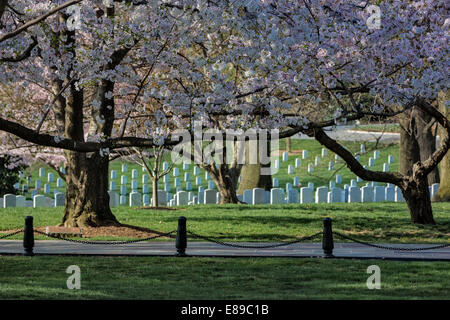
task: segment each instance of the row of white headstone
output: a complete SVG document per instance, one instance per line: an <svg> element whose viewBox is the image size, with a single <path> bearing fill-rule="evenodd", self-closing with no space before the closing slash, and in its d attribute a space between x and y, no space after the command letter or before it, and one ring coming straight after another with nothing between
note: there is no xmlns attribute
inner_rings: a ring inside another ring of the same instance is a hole
<svg viewBox="0 0 450 320"><path fill-rule="evenodd" d="M37 195L33 196L33 200L26 200L26 197L21 195L7 194L0 198L0 208L25 207L30 207L34 208L43 207L60 207L65 206L65 197L66 197L64 193L55 193L53 199L49 197L42 195Z"/></svg>

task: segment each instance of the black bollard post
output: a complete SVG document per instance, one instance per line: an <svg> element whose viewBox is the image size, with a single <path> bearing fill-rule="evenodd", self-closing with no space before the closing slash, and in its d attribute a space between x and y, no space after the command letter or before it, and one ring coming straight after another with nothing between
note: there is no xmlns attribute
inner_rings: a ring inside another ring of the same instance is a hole
<svg viewBox="0 0 450 320"><path fill-rule="evenodd" d="M186 218L182 216L178 218L178 225L176 241L176 246L177 252L176 256L180 257L185 256L186 256L185 251L187 247L187 237L186 222Z"/></svg>
<svg viewBox="0 0 450 320"><path fill-rule="evenodd" d="M332 229L332 222L331 218L325 218L324 221L323 237L322 246L324 253L326 258L330 258L334 257L333 253L334 245Z"/></svg>
<svg viewBox="0 0 450 320"><path fill-rule="evenodd" d="M33 250L34 244L34 240L33 221L33 217L28 215L25 219L24 237L23 241L24 251L24 255L27 256L34 256Z"/></svg>

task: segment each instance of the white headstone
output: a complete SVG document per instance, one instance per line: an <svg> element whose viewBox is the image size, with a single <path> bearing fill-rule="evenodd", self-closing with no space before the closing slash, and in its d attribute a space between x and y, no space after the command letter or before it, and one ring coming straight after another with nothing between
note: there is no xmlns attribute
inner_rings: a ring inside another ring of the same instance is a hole
<svg viewBox="0 0 450 320"><path fill-rule="evenodd" d="M179 175L179 168L175 167L174 169L173 167L173 175L174 177L178 177Z"/></svg>
<svg viewBox="0 0 450 320"><path fill-rule="evenodd" d="M61 206L65 206L65 194L63 193L56 193L55 195L54 206L57 207Z"/></svg>
<svg viewBox="0 0 450 320"><path fill-rule="evenodd" d="M273 204L283 204L284 202L284 190L280 188L272 188L270 192L270 203Z"/></svg>
<svg viewBox="0 0 450 320"><path fill-rule="evenodd" d="M366 152L365 150L365 146L366 145L362 144L360 146L360 153L362 153L362 154Z"/></svg>
<svg viewBox="0 0 450 320"><path fill-rule="evenodd" d="M214 189L215 188L215 184L214 181L210 180L208 182L208 189Z"/></svg>
<svg viewBox="0 0 450 320"><path fill-rule="evenodd" d="M16 207L26 207L26 200L25 196L19 195L17 195L16 198Z"/></svg>
<svg viewBox="0 0 450 320"><path fill-rule="evenodd" d="M368 166L371 167L373 167L375 163L374 158L369 158L368 162Z"/></svg>
<svg viewBox="0 0 450 320"><path fill-rule="evenodd" d="M331 171L335 170L334 169L334 162L329 162L328 166L328 170Z"/></svg>
<svg viewBox="0 0 450 320"><path fill-rule="evenodd" d="M321 160L319 156L317 156L315 157L315 161L314 165L316 166L320 166Z"/></svg>
<svg viewBox="0 0 450 320"><path fill-rule="evenodd" d="M39 177L43 178L44 176L45 178L45 168L39 168Z"/></svg>
<svg viewBox="0 0 450 320"><path fill-rule="evenodd" d="M121 183L122 185L126 185L127 183L127 176L126 175L122 175L121 178Z"/></svg>
<svg viewBox="0 0 450 320"><path fill-rule="evenodd" d="M336 184L341 184L342 182L342 175L338 174L336 176Z"/></svg>
<svg viewBox="0 0 450 320"><path fill-rule="evenodd" d="M143 184L142 189L142 193L144 194L148 194L149 192L149 185L147 184Z"/></svg>
<svg viewBox="0 0 450 320"><path fill-rule="evenodd" d="M50 173L48 173L47 181L51 183L52 182L54 182L54 175L51 171Z"/></svg>
<svg viewBox="0 0 450 320"><path fill-rule="evenodd" d="M405 201L403 195L402 190L397 186L395 186L395 202L401 202Z"/></svg>
<svg viewBox="0 0 450 320"><path fill-rule="evenodd" d="M196 176L200 174L200 168L198 166L194 166L193 171L194 176Z"/></svg>
<svg viewBox="0 0 450 320"><path fill-rule="evenodd" d="M64 187L64 180L62 178L58 178L57 181L57 187L60 188Z"/></svg>
<svg viewBox="0 0 450 320"><path fill-rule="evenodd" d="M308 173L312 173L314 170L314 168L313 164L308 164Z"/></svg>
<svg viewBox="0 0 450 320"><path fill-rule="evenodd" d="M123 173L128 171L128 167L127 164L123 163L125 164L122 164L122 169L121 169Z"/></svg>
<svg viewBox="0 0 450 320"><path fill-rule="evenodd" d="M294 169L292 165L288 165L288 173L289 175L294 174Z"/></svg>
<svg viewBox="0 0 450 320"><path fill-rule="evenodd" d="M282 156L282 160L283 162L287 162L288 160L288 152L283 152Z"/></svg>
<svg viewBox="0 0 450 320"><path fill-rule="evenodd" d="M217 200L217 193L215 190L211 189L206 189L204 192L204 203L207 204L216 204Z"/></svg>
<svg viewBox="0 0 450 320"><path fill-rule="evenodd" d="M129 206L132 207L137 206L141 206L142 204L142 197L140 193L135 191L132 191L129 196Z"/></svg>
<svg viewBox="0 0 450 320"><path fill-rule="evenodd" d="M374 192L373 187L369 186L365 186L361 188L361 201L364 202L373 202L374 198Z"/></svg>
<svg viewBox="0 0 450 320"><path fill-rule="evenodd" d="M348 197L348 201L349 203L353 203L357 202L357 203L361 202L361 190L359 187L355 186L350 186L348 192L349 196Z"/></svg>
<svg viewBox="0 0 450 320"><path fill-rule="evenodd" d="M44 195L35 195L33 198L33 207L35 208L42 207L46 207L46 200Z"/></svg>
<svg viewBox="0 0 450 320"><path fill-rule="evenodd" d="M332 188L330 192L329 191L329 196L328 203L337 203L342 202L342 189L338 188Z"/></svg>
<svg viewBox="0 0 450 320"><path fill-rule="evenodd" d="M293 186L295 187L299 187L300 183L300 178L298 177L294 177L293 180Z"/></svg>
<svg viewBox="0 0 450 320"><path fill-rule="evenodd" d="M379 159L380 157L380 153L377 149L375 152L374 150L374 159Z"/></svg>
<svg viewBox="0 0 450 320"><path fill-rule="evenodd" d="M287 202L290 203L299 203L299 191L296 189L292 189L288 191L287 196Z"/></svg>
<svg viewBox="0 0 450 320"><path fill-rule="evenodd" d="M388 158L388 164L390 164L394 163L394 156L393 155L389 155Z"/></svg>
<svg viewBox="0 0 450 320"><path fill-rule="evenodd" d="M252 203L253 205L260 204L264 204L265 202L265 190L261 188L254 188L253 190L253 194L252 198L253 202Z"/></svg>
<svg viewBox="0 0 450 320"><path fill-rule="evenodd" d="M127 187L123 185L120 187L120 194L122 195L126 195L127 193Z"/></svg>
<svg viewBox="0 0 450 320"><path fill-rule="evenodd" d="M253 191L248 189L246 189L245 191L244 189L243 196L243 202L244 202L248 204L252 204L253 202Z"/></svg>
<svg viewBox="0 0 450 320"><path fill-rule="evenodd" d="M108 192L110 199L109 203L110 207L118 207L119 205L119 196L116 192L112 191L110 191Z"/></svg>
<svg viewBox="0 0 450 320"><path fill-rule="evenodd" d="M383 186L375 186L374 191L374 201L377 202L384 202L386 199L386 194L385 187Z"/></svg>
<svg viewBox="0 0 450 320"><path fill-rule="evenodd" d="M302 159L307 159L308 157L308 151L307 150L303 150L302 153Z"/></svg>
<svg viewBox="0 0 450 320"><path fill-rule="evenodd" d="M295 168L299 168L301 165L301 159L300 158L296 158L295 161Z"/></svg>
<svg viewBox="0 0 450 320"><path fill-rule="evenodd" d="M306 187L302 187L300 190L300 203L305 204L314 202L313 195L313 190L310 188Z"/></svg>
<svg viewBox="0 0 450 320"><path fill-rule="evenodd" d="M315 194L315 203L327 203L327 200L328 188L323 186L317 188Z"/></svg>
<svg viewBox="0 0 450 320"><path fill-rule="evenodd" d="M44 184L44 193L50 193L51 191L50 184Z"/></svg>
<svg viewBox="0 0 450 320"><path fill-rule="evenodd" d="M440 185L439 183L435 183L431 185L431 192L430 197L433 198L435 196L439 189Z"/></svg>
<svg viewBox="0 0 450 320"><path fill-rule="evenodd" d="M383 172L389 172L389 164L385 163L383 165Z"/></svg>
<svg viewBox="0 0 450 320"><path fill-rule="evenodd" d="M149 194L145 194L142 196L142 200L143 206L146 206L153 205L152 201L150 201L150 197Z"/></svg>
<svg viewBox="0 0 450 320"><path fill-rule="evenodd" d="M143 174L142 179L142 184L147 184L149 181L149 175L145 174Z"/></svg>
<svg viewBox="0 0 450 320"><path fill-rule="evenodd" d="M120 200L120 205L126 205L127 201L127 196L125 195L120 195L119 202Z"/></svg>
<svg viewBox="0 0 450 320"><path fill-rule="evenodd" d="M167 162L163 162L163 171L164 171L168 170L169 166L169 163Z"/></svg>
<svg viewBox="0 0 450 320"><path fill-rule="evenodd" d="M133 191L137 191L138 185L137 180L132 180L131 183L131 188Z"/></svg>
<svg viewBox="0 0 450 320"><path fill-rule="evenodd" d="M190 181L190 173L189 172L185 172L184 175L184 180L185 182Z"/></svg>
<svg viewBox="0 0 450 320"><path fill-rule="evenodd" d="M3 197L3 207L5 208L16 207L16 195L12 194L5 194Z"/></svg>
<svg viewBox="0 0 450 320"><path fill-rule="evenodd" d="M389 186L385 188L385 201L395 202L395 188L391 186Z"/></svg>
<svg viewBox="0 0 450 320"><path fill-rule="evenodd" d="M278 188L279 184L278 178L273 178L273 183L272 183L274 188Z"/></svg>
<svg viewBox="0 0 450 320"><path fill-rule="evenodd" d="M280 161L277 159L275 159L274 164L275 169L280 169Z"/></svg>

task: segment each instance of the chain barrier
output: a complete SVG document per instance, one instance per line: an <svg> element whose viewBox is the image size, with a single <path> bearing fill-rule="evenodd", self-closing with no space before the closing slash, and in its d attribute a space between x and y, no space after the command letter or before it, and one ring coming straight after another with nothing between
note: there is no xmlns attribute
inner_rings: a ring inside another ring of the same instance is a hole
<svg viewBox="0 0 450 320"><path fill-rule="evenodd" d="M422 251L427 250L438 249L448 247L450 247L450 242L449 244L445 244L433 246L432 247L412 248L391 247L386 246L378 245L358 240L343 234L335 231L333 231L333 233L340 237L360 244L386 250L399 251Z"/></svg>
<svg viewBox="0 0 450 320"><path fill-rule="evenodd" d="M315 234L288 242L284 242L276 244L268 245L252 246L254 245L240 245L231 243L227 243L216 239L203 236L187 231L188 234L195 238L201 239L214 243L224 246L239 248L250 249L256 249L273 248L290 245L315 238L317 236L322 234L322 232L319 232Z"/></svg>
<svg viewBox="0 0 450 320"><path fill-rule="evenodd" d="M22 230L19 230L15 232L8 234L0 236L0 239L2 239L10 237L20 233L24 232L24 229L20 229Z"/></svg>
<svg viewBox="0 0 450 320"><path fill-rule="evenodd" d="M104 245L118 245L129 244L133 243L142 242L158 238L168 236L176 232L176 230L163 234L142 239L131 240L127 241L93 241L81 240L69 239L58 236L51 235L44 232L42 232L38 230L34 230L36 233L44 235L50 238L52 238L65 241L77 243L95 245L95 244Z"/></svg>

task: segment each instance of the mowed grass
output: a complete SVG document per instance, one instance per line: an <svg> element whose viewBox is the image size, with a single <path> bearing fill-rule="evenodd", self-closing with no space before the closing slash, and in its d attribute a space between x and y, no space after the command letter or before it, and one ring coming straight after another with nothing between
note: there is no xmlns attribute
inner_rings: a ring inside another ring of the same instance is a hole
<svg viewBox="0 0 450 320"><path fill-rule="evenodd" d="M328 217L333 218L333 230L342 231L361 240L376 242L409 243L435 243L450 242L450 203L433 203L434 215L437 225L419 225L411 223L409 212L405 203L375 203L353 204L338 203L336 204L321 204L299 205L294 204L276 205L203 205L183 207L176 210L147 210L123 207L113 208L113 212L121 223L129 225L144 227L157 231L168 232L176 229L179 216L186 216L188 230L195 233L228 241L282 241L310 235L321 231L323 226L323 218ZM35 227L43 226L56 225L61 222L63 214L63 208L38 208L34 209L24 208L1 209L0 222L0 230L9 230L23 227L25 215L33 215ZM44 239L39 235L35 239ZM21 239L20 234L14 239Z"/></svg>
<svg viewBox="0 0 450 320"><path fill-rule="evenodd" d="M175 258L149 257L79 257L45 256L28 257L14 256L0 256L0 299L193 299L211 299L215 300L234 299L364 299L449 299L450 269L446 262L400 262L375 260L284 259L264 258L255 259L243 258ZM69 265L78 265L81 271L81 290L67 290L66 282L69 276L65 271ZM371 265L378 265L381 271L381 290L369 290L365 284L369 275L366 269Z"/></svg>

